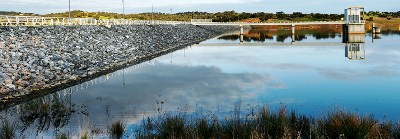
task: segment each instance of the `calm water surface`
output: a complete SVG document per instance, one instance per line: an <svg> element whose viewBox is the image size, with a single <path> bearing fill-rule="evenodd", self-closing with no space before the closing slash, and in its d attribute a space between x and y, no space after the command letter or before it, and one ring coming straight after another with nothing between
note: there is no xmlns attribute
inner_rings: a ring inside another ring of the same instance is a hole
<svg viewBox="0 0 400 139"><path fill-rule="evenodd" d="M400 42L400 32L388 32L381 35L381 39L373 40L371 34L360 37L366 42L351 44L341 44L342 40L340 33L326 33L304 32L295 36L296 42L292 43L290 31L276 32L256 31L252 30L245 34L243 44L239 46L241 37L234 33L218 37L129 68L115 72L42 98L2 111L2 117L17 122L26 128L22 137L31 138L51 138L58 130L78 137L82 132L100 128L98 137L105 137L104 127L116 120L122 120L128 125L128 135L133 134L136 126L146 117L156 115L158 111L187 111L201 114L210 111L219 115L226 115L231 113L235 104L241 103L243 114L259 107L268 106L275 108L285 106L289 109L293 109L303 114L319 117L330 111L339 109L364 114L374 114L378 119L398 120L400 116ZM43 117L39 115L42 103L55 106L55 103L62 105L56 109L49 109ZM68 111L71 106L74 110Z"/></svg>

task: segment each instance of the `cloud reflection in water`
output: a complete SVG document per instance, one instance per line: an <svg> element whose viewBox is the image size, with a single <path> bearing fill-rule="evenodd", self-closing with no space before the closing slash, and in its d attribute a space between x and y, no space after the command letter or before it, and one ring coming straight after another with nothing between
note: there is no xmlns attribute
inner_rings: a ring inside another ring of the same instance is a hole
<svg viewBox="0 0 400 139"><path fill-rule="evenodd" d="M216 67L198 66L188 66L170 65L159 63L152 66L148 66L131 72L126 72L124 76L120 76L107 81L100 85L83 91L82 93L74 94L73 101L77 103L87 103L89 113L97 116L91 118L99 119L95 121L100 121L105 118L105 107L110 106L111 115L120 115L120 112L136 115L143 115L143 113L155 113L157 106L157 102L165 102L164 110L175 110L180 107L189 106L193 112L197 106L210 110L216 110L217 106L222 111L231 111L235 101L240 98L247 100L256 100L260 93L265 93L269 89L277 89L284 88L287 86L267 74L262 75L254 73L225 73ZM121 81L125 76L125 86L121 87ZM141 120L140 116L132 121Z"/></svg>

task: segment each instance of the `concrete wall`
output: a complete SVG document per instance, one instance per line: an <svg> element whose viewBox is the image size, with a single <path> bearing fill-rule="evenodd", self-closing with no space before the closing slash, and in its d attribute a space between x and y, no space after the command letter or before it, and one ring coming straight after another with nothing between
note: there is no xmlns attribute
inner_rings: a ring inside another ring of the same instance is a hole
<svg viewBox="0 0 400 139"><path fill-rule="evenodd" d="M354 30L353 33L349 33L349 31L345 30L343 30L343 34L342 39L343 37L343 43L364 43L365 41L365 33L363 32L358 33L354 33ZM345 24L343 28L348 28Z"/></svg>
<svg viewBox="0 0 400 139"><path fill-rule="evenodd" d="M351 24L347 25L348 29L347 29L349 34L352 34L365 33L365 25L363 24Z"/></svg>
<svg viewBox="0 0 400 139"><path fill-rule="evenodd" d="M349 35L348 38L348 42L351 43L364 43L365 41L365 35L363 34L351 34L353 35Z"/></svg>

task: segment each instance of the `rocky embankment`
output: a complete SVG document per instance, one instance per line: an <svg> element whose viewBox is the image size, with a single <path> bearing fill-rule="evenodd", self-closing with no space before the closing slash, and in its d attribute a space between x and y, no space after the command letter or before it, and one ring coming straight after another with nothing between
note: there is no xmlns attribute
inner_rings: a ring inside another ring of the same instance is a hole
<svg viewBox="0 0 400 139"><path fill-rule="evenodd" d="M156 25L152 26L146 25L137 25L133 26L113 26L109 28L102 26L69 26L33 27L0 27L0 98L4 100L18 96L29 94L36 91L57 87L84 79L88 79L97 74L112 70L116 67L162 52L179 47L187 46L215 36L228 31L237 30L237 27L221 26L213 26L201 27L189 25Z"/></svg>

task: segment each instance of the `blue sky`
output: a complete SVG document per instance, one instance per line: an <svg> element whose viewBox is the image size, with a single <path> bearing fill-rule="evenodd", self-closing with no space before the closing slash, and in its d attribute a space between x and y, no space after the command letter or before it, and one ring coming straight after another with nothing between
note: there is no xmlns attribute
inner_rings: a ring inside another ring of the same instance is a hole
<svg viewBox="0 0 400 139"><path fill-rule="evenodd" d="M310 13L342 13L343 9L350 6L365 6L367 11L373 10L386 11L400 11L400 0L302 0L304 1L296 0L145 0L147 1L139 0L125 0L126 8L126 13L131 13L150 12L153 3L155 12L165 12L169 13L172 8L172 12L197 11L216 12L220 11L233 10L240 12L269 12L273 13L279 11L283 11L287 13L297 12ZM30 12L42 14L47 13L68 11L68 0L0 0L0 11L13 11ZM71 0L71 9L75 10L96 11L118 12L122 14L122 0Z"/></svg>

